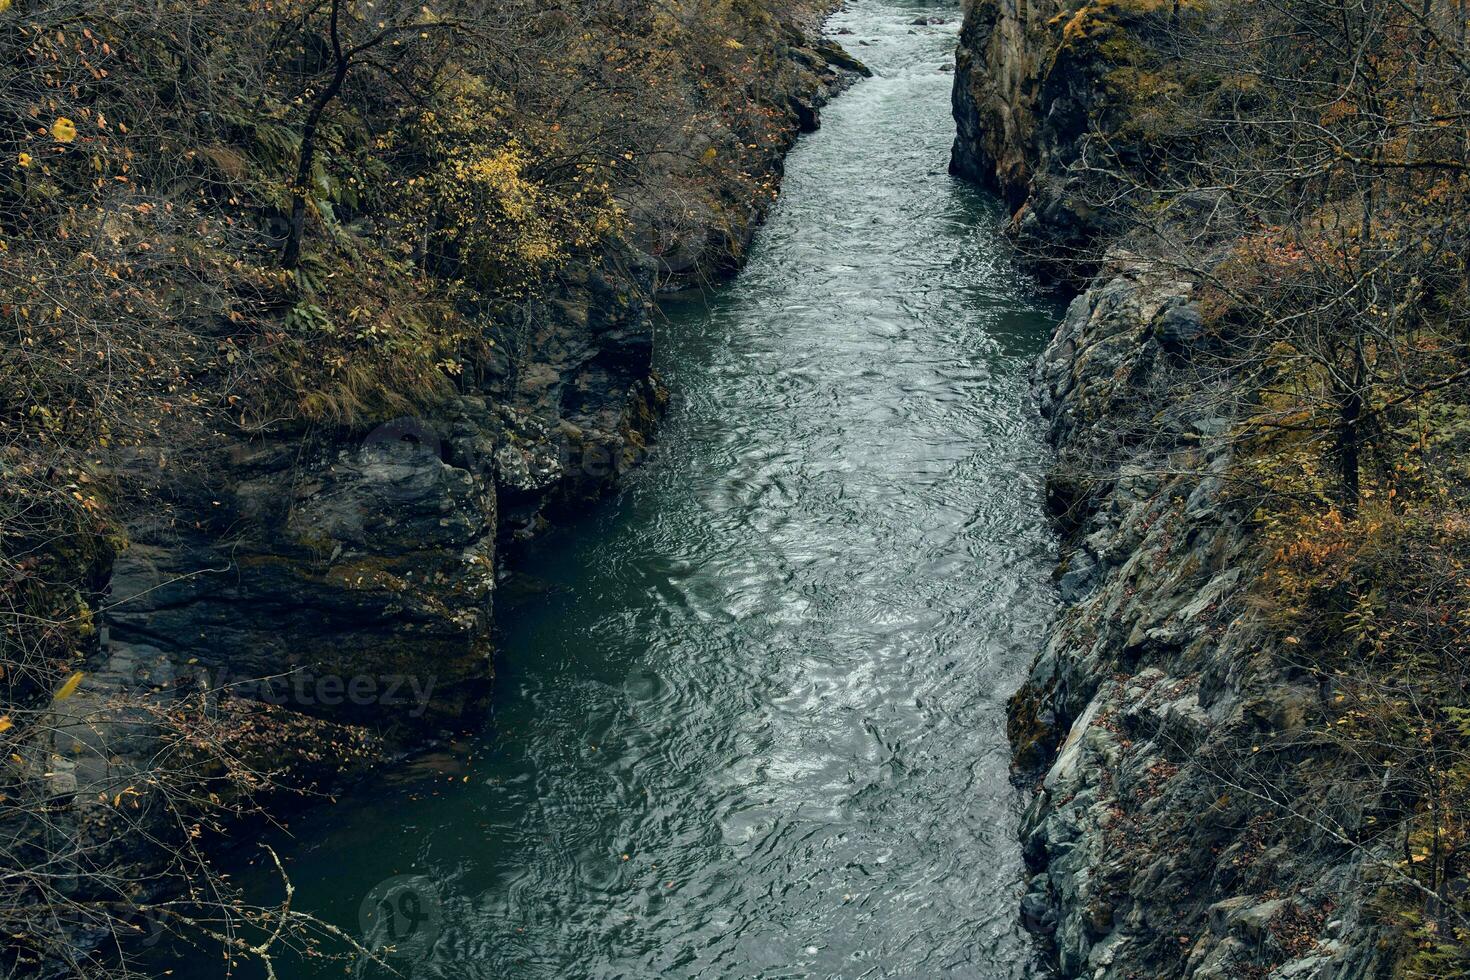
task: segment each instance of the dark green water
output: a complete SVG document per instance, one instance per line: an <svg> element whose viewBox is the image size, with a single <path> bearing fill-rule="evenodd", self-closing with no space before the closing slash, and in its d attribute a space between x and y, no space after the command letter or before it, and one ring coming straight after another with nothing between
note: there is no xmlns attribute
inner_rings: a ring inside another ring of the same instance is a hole
<svg viewBox="0 0 1470 980"><path fill-rule="evenodd" d="M381 880L417 874L402 936L422 928L395 966L411 978L628 977L1038 977L1016 917L1021 867L1015 835L1019 798L1008 781L1003 706L1039 643L1052 606L1049 536L1040 509L1037 475L1046 457L1024 377L1056 314L1012 268L993 201L944 175L952 129L948 103L957 9L903 0L857 0L830 25L877 73L840 98L790 157L784 193L740 280L712 297L672 304L659 337L661 367L677 396L655 458L614 502L539 541L519 569L551 590L500 605L502 655L493 726L463 770L375 788L296 822L285 855L298 888L296 905L357 932L360 905ZM370 968L279 962L280 975L293 978L387 975ZM218 955L174 965L174 977L220 975ZM948 25L911 27L918 15L948 15Z"/></svg>

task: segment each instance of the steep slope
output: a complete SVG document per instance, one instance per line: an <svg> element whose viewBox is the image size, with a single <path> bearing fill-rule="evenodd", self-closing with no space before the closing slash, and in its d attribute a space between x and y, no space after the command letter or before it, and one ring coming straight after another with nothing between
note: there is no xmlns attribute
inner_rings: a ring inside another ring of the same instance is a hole
<svg viewBox="0 0 1470 980"><path fill-rule="evenodd" d="M1463 471L1428 445L1460 438L1449 422L1429 436L1424 417L1457 418L1456 371L1415 352L1460 353L1455 323L1426 293L1456 296L1453 281L1405 296L1420 334L1402 341L1386 332L1356 346L1360 380L1318 416L1311 386L1337 369L1320 337L1352 317L1338 306L1355 280L1290 294L1284 286L1326 269L1352 269L1370 245L1367 200L1387 204L1375 244L1396 240L1398 207L1457 241L1463 228L1448 203L1460 178L1392 181L1366 166L1337 178L1331 161L1309 174L1269 163L1273 140L1297 153L1350 112L1320 108L1321 130L1245 139L1292 113L1267 103L1262 65L1275 66L1278 91L1290 92L1295 50L1276 49L1241 7L1105 0L1096 3L977 0L967 7L953 96L958 130L951 171L999 189L1014 210L1010 231L1041 268L1082 287L1038 366L1037 385L1058 454L1047 496L1065 546L1057 577L1065 608L1010 710L1018 776L1036 781L1022 836L1033 879L1021 907L1028 927L1052 944L1063 977L1341 978L1463 975L1466 970L1458 812L1466 752L1457 720L1464 695L1463 593L1442 584L1460 568ZM1269 4L1316 40L1339 26L1314 5ZM1311 187L1315 209L1278 217L1277 173ZM1375 22L1362 27L1379 70L1395 57L1394 29ZM1345 208L1355 207L1357 241L1327 257L1325 242ZM1376 463L1360 460L1356 410L1376 412ZM1390 140L1355 159L1336 134L1338 161L1380 160L1403 150ZM1371 363L1401 354L1396 378L1371 391ZM1362 283L1406 262L1390 243ZM1386 81L1401 106L1414 102L1404 75ZM1312 337L1288 326L1327 310ZM1416 252L1459 262L1436 241ZM1463 92L1463 78L1448 73L1445 92Z"/></svg>
<svg viewBox="0 0 1470 980"><path fill-rule="evenodd" d="M1058 580L1065 606L1027 681L1011 702L1011 735L1021 769L1044 771L1023 823L1023 847L1035 875L1022 907L1029 928L1053 941L1064 977L1369 977L1383 975L1392 957L1376 948L1382 928L1367 915L1369 900L1395 856L1386 841L1365 850L1346 838L1372 805L1324 784L1320 827L1296 820L1297 776L1312 766L1321 691L1294 670L1250 603L1248 586L1262 567L1262 541L1249 528L1249 507L1227 493L1234 456L1227 425L1191 368L1192 285L1132 257L1118 256L1071 306L1044 356L1037 381L1060 461L1049 482L1050 500L1068 536Z"/></svg>

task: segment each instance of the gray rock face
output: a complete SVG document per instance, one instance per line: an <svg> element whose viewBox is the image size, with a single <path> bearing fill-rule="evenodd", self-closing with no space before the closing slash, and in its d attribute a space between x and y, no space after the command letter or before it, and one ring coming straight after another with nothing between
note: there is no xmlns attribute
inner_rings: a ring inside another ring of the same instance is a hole
<svg viewBox="0 0 1470 980"><path fill-rule="evenodd" d="M958 131L951 171L997 188L1014 210L1011 233L1041 269L1084 284L1038 363L1035 388L1058 453L1045 490L1064 544L1056 580L1065 606L1010 708L1009 726L1018 772L1037 781L1021 830L1031 877L1020 911L1023 921L1049 943L1065 978L1362 978L1388 975L1394 952L1366 911L1395 854L1344 844L1365 822L1373 801L1345 800L1328 784L1323 805L1305 806L1300 787L1311 784L1313 731L1321 733L1325 693L1302 681L1249 600L1262 552L1245 504L1232 497L1234 391L1227 373L1207 367L1219 342L1194 301L1194 287L1135 255L1098 253L1109 215L1089 212L1078 183L1079 149L1092 131L1126 143L1107 95L1107 77L1128 59L1128 44L1099 44L1084 22L1104 18L1111 29L1152 31L1166 7L976 0L968 5L957 58L954 105ZM1202 189L1179 202L1199 216L1233 213L1227 193Z"/></svg>
<svg viewBox="0 0 1470 980"><path fill-rule="evenodd" d="M1243 510L1224 493L1232 449L1218 403L1174 340L1202 343L1206 332L1190 300L1191 288L1127 255L1114 254L1093 286L1073 302L1036 368L1040 400L1059 452L1050 495L1066 540L1058 583L1066 605L1010 709L1018 763L1039 777L1022 829L1025 856L1034 873L1020 909L1023 922L1053 945L1061 975L1068 978L1372 977L1383 971L1374 928L1357 921L1374 856L1324 844L1310 850L1255 781L1264 777L1251 767L1262 744L1293 765L1306 760L1281 741L1312 718L1320 694L1297 684L1268 652L1272 639L1255 621L1244 592L1259 559Z"/></svg>
<svg viewBox="0 0 1470 980"><path fill-rule="evenodd" d="M489 641L497 523L495 487L481 475L442 461L433 445L371 443L324 448L311 466L302 466L290 444L237 447L232 465L220 468L232 478L209 496L214 520L200 528L179 520L136 529L134 543L117 557L111 589L113 606L106 617L109 653L125 655L147 646L148 660L185 664L229 681L242 696L265 694L265 679L294 672L316 677L398 676L437 691L429 706L293 701L301 710L356 723L389 723L425 719L452 725L481 698L489 673ZM243 530L223 550L215 532L221 519Z"/></svg>
<svg viewBox="0 0 1470 980"><path fill-rule="evenodd" d="M1010 234L1032 263L1059 279L1080 285L1098 269L1094 244L1117 224L1107 196L1092 189L1083 149L1091 132L1109 131L1115 146L1127 154L1148 154L1148 147L1135 136L1118 131L1117 69L1129 68L1130 47L1088 41L1088 30L1075 28L1089 18L1124 24L1147 24L1159 9L1145 4L1090 4L1053 0L1019 3L1015 0L969 0L961 27L954 80L955 139L949 172L998 190L1011 210ZM1200 192L1179 203L1198 215L1222 216L1233 211L1225 195Z"/></svg>
<svg viewBox="0 0 1470 980"><path fill-rule="evenodd" d="M249 442L221 438L190 470L190 481L158 479L160 507L139 517L113 567L101 656L167 664L192 686L206 674L215 687L338 723L395 731L409 743L427 732L476 724L493 676L490 631L500 544L535 532L554 517L610 492L624 472L642 459L666 396L651 370L651 311L638 284L618 281L609 267L569 269L561 298L535 311L512 348L514 368L482 376L480 389L434 407L423 416L341 430L293 432Z"/></svg>
<svg viewBox="0 0 1470 980"><path fill-rule="evenodd" d="M85 679L73 695L52 705L53 724L25 764L47 779L57 826L89 846L94 859L145 873L157 867L183 825L178 798L213 798L225 814L248 798L279 817L389 757L481 723L493 676L493 601L504 543L603 493L643 457L667 395L650 371L652 315L635 290L590 273L534 324L542 356L420 416L351 429L287 432L251 441L219 437L185 467L151 464L154 506L140 512L116 557ZM168 788L151 771L155 759L177 755L179 724L161 720L182 715L198 730L224 731L238 768L271 776L230 778L216 764L183 769ZM119 834L116 798L146 788L128 832ZM186 884L159 875L150 886L162 896ZM151 462L140 454L136 475L146 480Z"/></svg>
<svg viewBox="0 0 1470 980"><path fill-rule="evenodd" d="M1110 222L1110 208L1086 192L1082 154L1088 133L1106 125L1117 105L1108 80L1114 69L1126 66L1127 53L1066 36L1066 24L1087 11L1125 20L1133 16L1133 5L1091 5L1063 0L1018 3L1013 0L973 0L967 3L957 52L953 104L957 133L951 156L950 172L999 191L1012 211L1010 232L1029 260L1058 278L1080 283L1095 270L1097 257L1091 245ZM1137 5L1138 16L1146 16L1147 5Z"/></svg>

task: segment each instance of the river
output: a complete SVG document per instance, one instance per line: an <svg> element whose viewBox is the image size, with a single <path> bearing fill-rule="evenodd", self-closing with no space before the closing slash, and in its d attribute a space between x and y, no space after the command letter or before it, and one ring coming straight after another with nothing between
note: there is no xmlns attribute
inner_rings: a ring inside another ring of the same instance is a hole
<svg viewBox="0 0 1470 980"><path fill-rule="evenodd" d="M298 819L284 854L298 889L294 904L356 933L360 909L384 898L404 941L394 966L410 978L893 977L1021 978L1043 975L1016 920L1022 867L1015 835L1021 798L1008 780L1004 704L1040 643L1052 609L1051 548L1037 483L1048 452L1027 391L1027 371L1059 312L1014 269L993 199L946 176L957 8L909 0L855 0L828 25L876 73L836 100L789 157L784 191L738 280L713 294L669 303L657 337L659 365L676 396L656 454L614 501L542 538L518 563L522 598L503 595L493 724L462 768L372 788ZM357 964L279 961L281 979L388 975ZM218 955L171 963L174 978L220 976ZM945 16L943 25L913 26L918 16Z"/></svg>

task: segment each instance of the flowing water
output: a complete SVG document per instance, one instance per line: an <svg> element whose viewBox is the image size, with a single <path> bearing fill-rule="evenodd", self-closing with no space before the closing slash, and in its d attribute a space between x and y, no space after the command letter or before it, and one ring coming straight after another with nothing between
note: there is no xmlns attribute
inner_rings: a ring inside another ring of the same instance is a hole
<svg viewBox="0 0 1470 980"><path fill-rule="evenodd" d="M856 0L828 26L876 72L824 110L824 126L791 153L783 194L738 281L712 295L671 304L658 336L660 366L677 397L656 455L616 500L537 543L518 571L546 587L516 602L502 596L498 689L491 728L464 770L372 789L299 820L285 855L298 888L295 904L356 932L361 908L386 898L387 927L405 941L394 966L411 978L630 977L1028 977L1042 975L1018 926L1018 795L1008 781L1003 705L1039 644L1052 606L1050 547L1037 481L1046 454L1027 394L1026 372L1058 311L1034 295L1010 263L994 201L944 174L953 129L948 104L958 10L913 0ZM283 978L344 977L344 964L280 963ZM219 960L173 963L174 977L219 975ZM939 15L949 23L913 27L915 17ZM380 976L358 964L345 975Z"/></svg>

